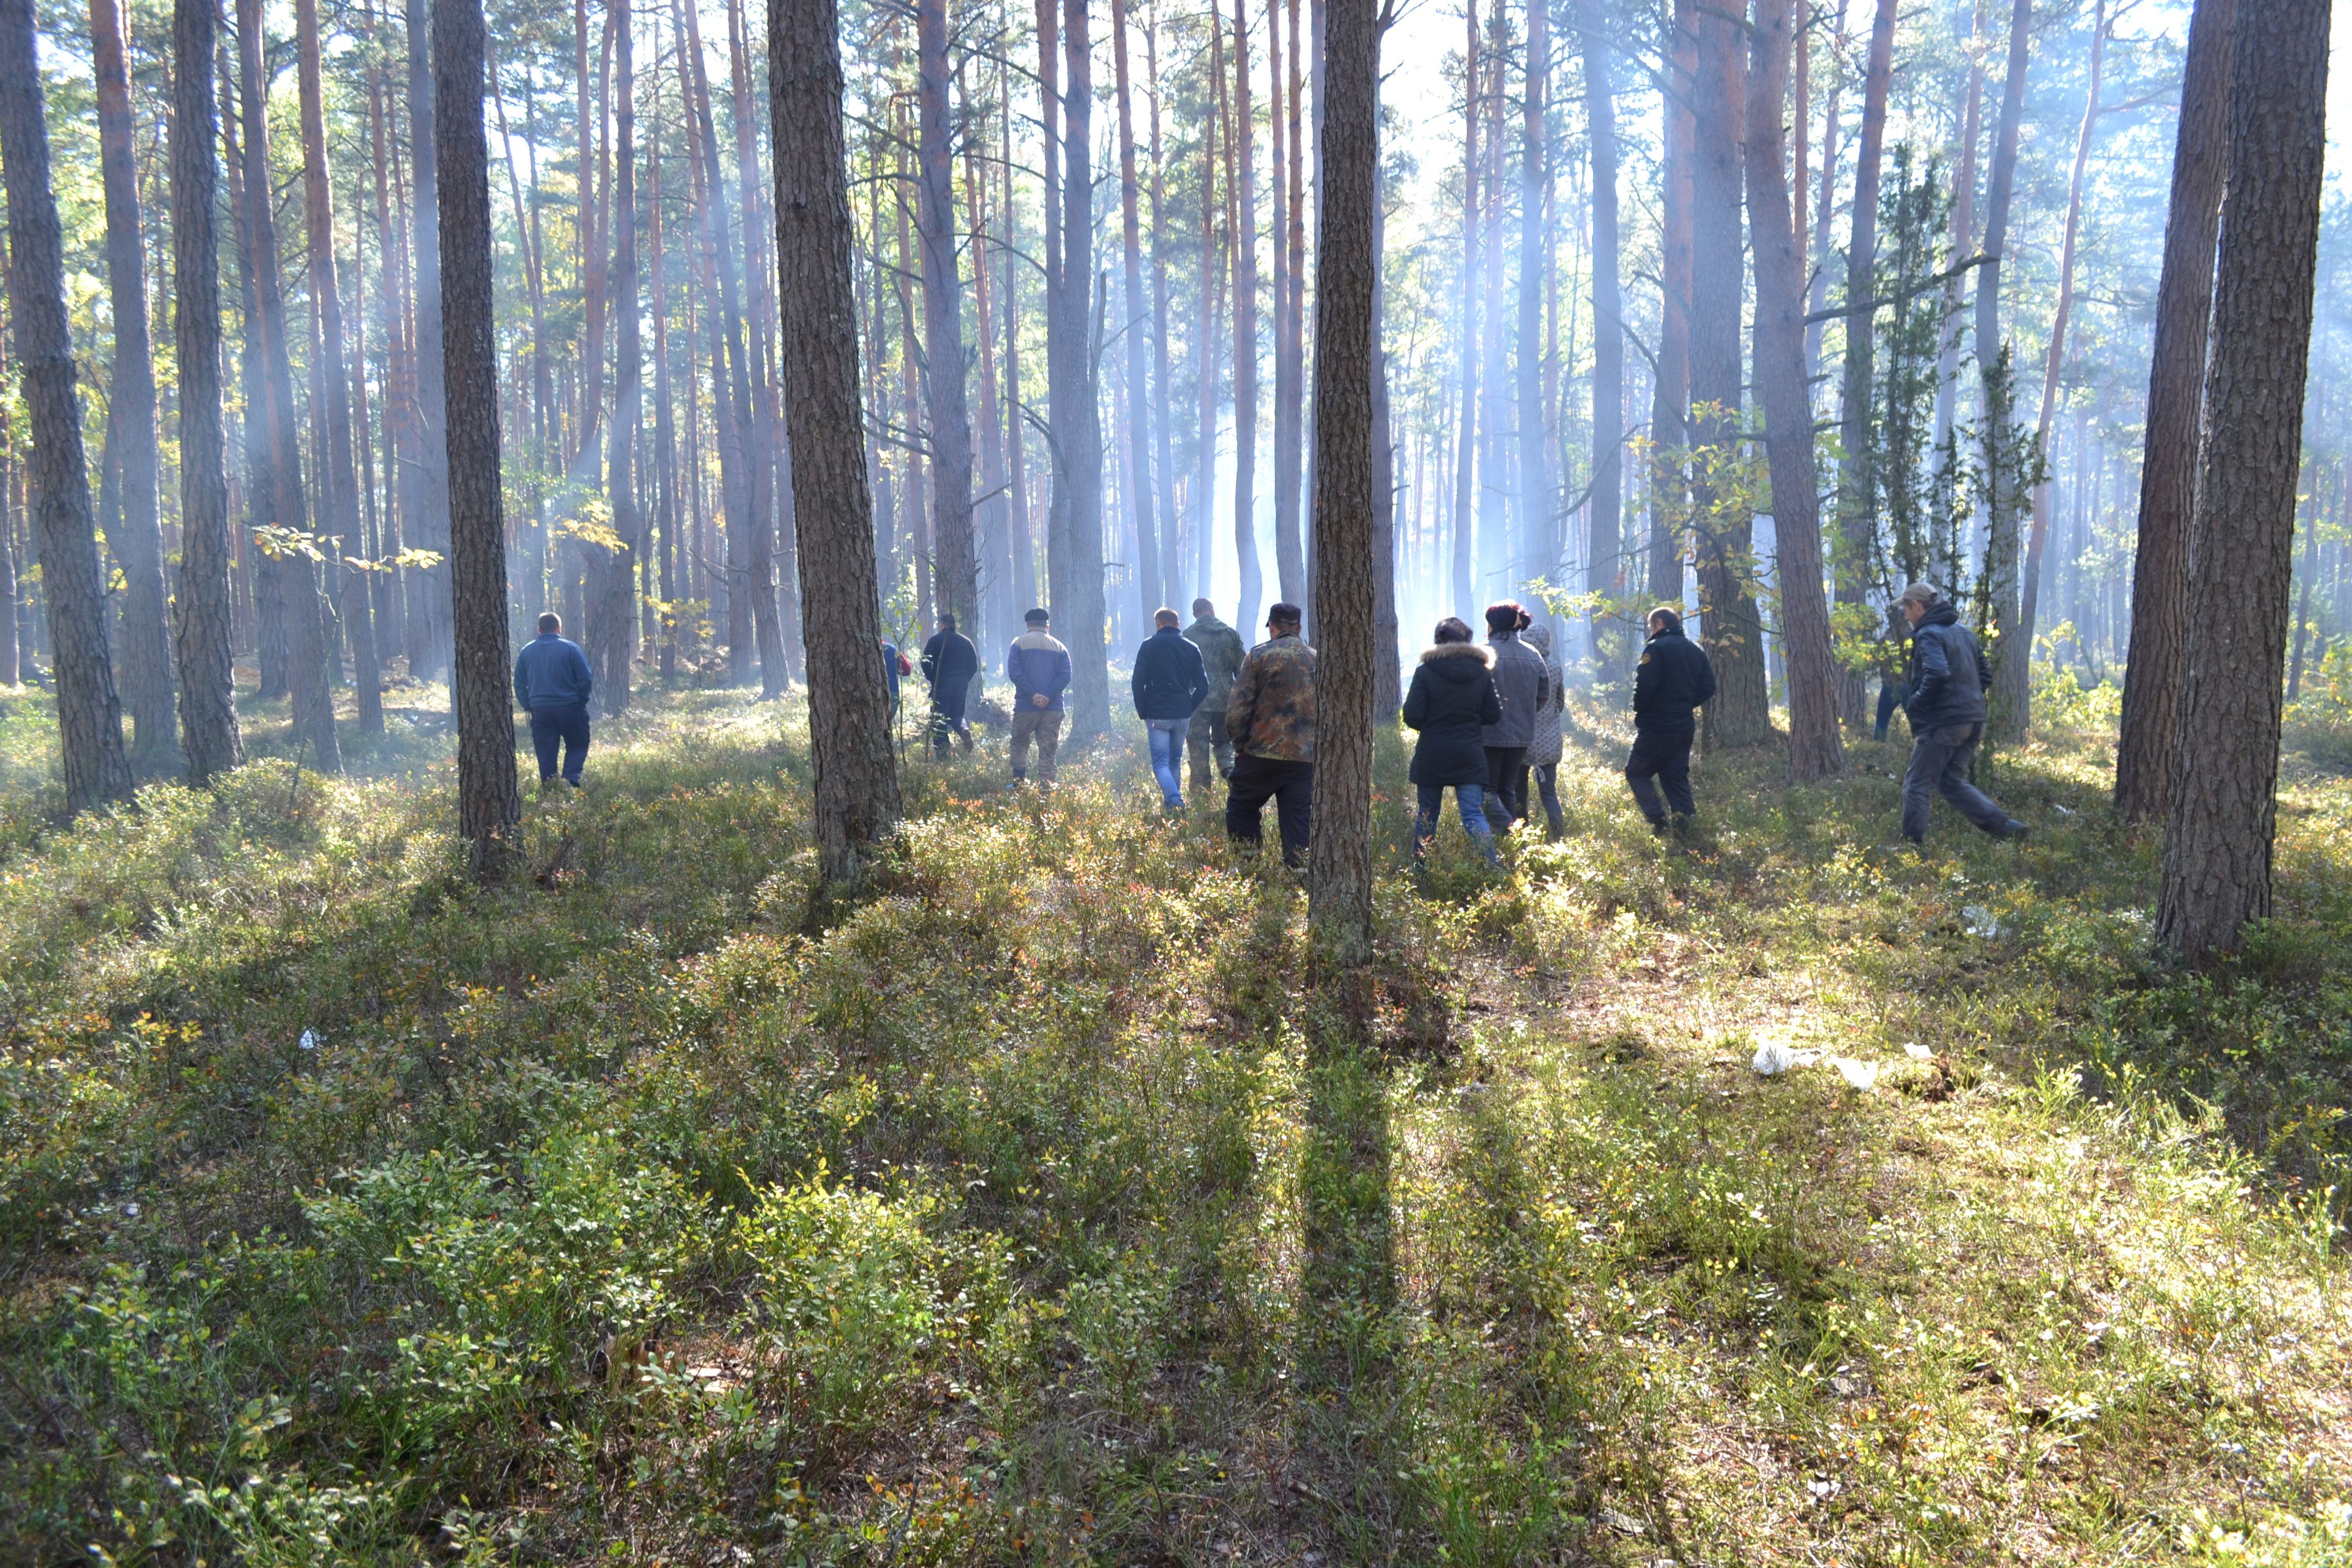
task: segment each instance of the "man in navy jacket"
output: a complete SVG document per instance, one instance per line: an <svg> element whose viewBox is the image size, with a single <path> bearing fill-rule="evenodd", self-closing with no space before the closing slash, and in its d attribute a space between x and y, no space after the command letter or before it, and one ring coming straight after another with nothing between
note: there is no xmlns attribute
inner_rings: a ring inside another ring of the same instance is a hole
<svg viewBox="0 0 2352 1568"><path fill-rule="evenodd" d="M1695 710L1713 699L1717 683L1706 652L1685 636L1680 613L1670 605L1653 608L1647 618L1648 641L1637 665L1633 705L1637 736L1625 765L1629 786L1654 832L1663 835L1668 830L1670 808L1675 828L1685 828L1696 811L1689 777L1689 759L1696 731Z"/></svg>
<svg viewBox="0 0 2352 1568"><path fill-rule="evenodd" d="M542 788L557 777L558 745L563 749L562 775L568 784L579 787L591 737L588 704L594 687L590 665L579 645L562 637L561 616L551 611L538 617L538 636L523 647L516 660L514 681L517 700L528 712Z"/></svg>
<svg viewBox="0 0 2352 1568"><path fill-rule="evenodd" d="M1137 713L1145 722L1151 763L1167 811L1181 811L1183 807L1178 766L1192 716L1211 689L1202 650L1181 634L1180 617L1172 608L1163 607L1155 612L1155 634L1139 647L1133 664L1132 692Z"/></svg>

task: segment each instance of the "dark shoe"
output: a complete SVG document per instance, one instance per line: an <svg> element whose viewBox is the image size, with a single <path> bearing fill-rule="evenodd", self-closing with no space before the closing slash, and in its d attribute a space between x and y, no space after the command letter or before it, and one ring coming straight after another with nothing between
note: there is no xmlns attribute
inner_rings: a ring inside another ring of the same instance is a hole
<svg viewBox="0 0 2352 1568"><path fill-rule="evenodd" d="M1650 819L1649 826L1654 836L1662 838L1667 837L1670 831L1669 824L1666 819Z"/></svg>
<svg viewBox="0 0 2352 1568"><path fill-rule="evenodd" d="M2027 825L2016 819L2010 819L2000 831L2000 837L2006 840L2021 843L2027 839L2030 830Z"/></svg>

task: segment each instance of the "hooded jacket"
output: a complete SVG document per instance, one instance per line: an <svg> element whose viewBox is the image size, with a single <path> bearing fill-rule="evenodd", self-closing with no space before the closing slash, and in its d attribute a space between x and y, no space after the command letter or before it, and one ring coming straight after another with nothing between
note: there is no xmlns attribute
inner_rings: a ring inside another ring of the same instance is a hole
<svg viewBox="0 0 2352 1568"><path fill-rule="evenodd" d="M1485 785L1489 773L1482 742L1483 731L1501 720L1502 708L1491 670L1496 658L1490 649L1467 643L1445 643L1433 647L1422 653L1402 710L1406 725L1420 732L1408 776L1416 786Z"/></svg>
<svg viewBox="0 0 2352 1568"><path fill-rule="evenodd" d="M1906 677L1906 712L1915 736L1948 725L1982 724L1988 718L1986 694L1992 679L1990 664L1973 633L1959 622L1957 607L1947 602L1931 606L1913 632Z"/></svg>
<svg viewBox="0 0 2352 1568"><path fill-rule="evenodd" d="M1063 694L1072 679L1072 663L1066 647L1046 631L1033 627L1011 643L1004 673L1015 690L1014 713L1039 711L1059 712L1064 710ZM1031 700L1033 696L1042 694L1050 699L1042 709Z"/></svg>
<svg viewBox="0 0 2352 1568"><path fill-rule="evenodd" d="M1243 665L1226 704L1226 723L1231 742L1240 753L1268 760L1313 763L1317 720L1316 651L1295 632L1272 639L1253 648Z"/></svg>
<svg viewBox="0 0 2352 1568"><path fill-rule="evenodd" d="M1543 658L1513 633L1496 633L1486 643L1494 657L1492 677L1501 705L1500 719L1485 726L1481 744L1491 749L1526 749L1534 740L1537 710L1548 695L1548 678Z"/></svg>
<svg viewBox="0 0 2352 1568"><path fill-rule="evenodd" d="M1695 709L1710 700L1717 689L1711 664L1704 651L1681 632L1669 630L1649 637L1637 666L1633 703L1636 730L1686 734L1696 730Z"/></svg>
<svg viewBox="0 0 2352 1568"><path fill-rule="evenodd" d="M1173 626L1160 628L1138 648L1130 685L1136 710L1140 719L1168 721L1187 720L1212 690L1200 649Z"/></svg>

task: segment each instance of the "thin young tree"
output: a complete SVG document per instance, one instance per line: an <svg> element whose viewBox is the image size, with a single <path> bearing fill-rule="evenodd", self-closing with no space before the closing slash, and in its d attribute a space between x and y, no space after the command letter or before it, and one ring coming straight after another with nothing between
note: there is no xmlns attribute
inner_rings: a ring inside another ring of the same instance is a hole
<svg viewBox="0 0 2352 1568"><path fill-rule="evenodd" d="M433 142L437 172L437 266L445 384L453 405L472 412L446 426L446 469L449 481L450 571L455 637L451 690L458 733L458 801L461 835L468 841L473 874L485 883L503 879L519 859L520 807L517 781L501 478L488 142L484 121L484 29L479 0L436 0L433 40Z"/></svg>
<svg viewBox="0 0 2352 1568"><path fill-rule="evenodd" d="M1865 68L1864 111L1859 132L1845 270L1844 349L1840 414L1841 461L1837 501L1838 532L1832 561L1837 602L1842 606L1863 606L1870 596L1876 521L1871 441L1879 194L1896 17L1896 0L1876 0ZM1846 722L1858 724L1864 721L1864 684L1859 671L1841 670L1837 676L1839 713Z"/></svg>
<svg viewBox="0 0 2352 1568"><path fill-rule="evenodd" d="M2198 0L2191 12L2150 364L2129 635L2116 761L2115 805L2126 821L2147 822L2168 812L2177 738L2176 717L2186 629L2189 537L2196 479L2196 435L2201 417L2213 268L2227 155L2234 0Z"/></svg>
<svg viewBox="0 0 2352 1568"><path fill-rule="evenodd" d="M2240 946L2249 924L2270 914L2284 667L2325 161L2325 119L2331 8L2326 0L2237 0L2231 52L2226 191L2215 264L2211 336L2188 574L2199 608L2187 626L2184 686L2155 929L2162 945L2193 961Z"/></svg>
<svg viewBox="0 0 2352 1568"><path fill-rule="evenodd" d="M1372 959L1371 797L1376 671L1374 564L1374 354L1378 174L1377 104L1381 26L1377 0L1329 0L1325 44L1320 213L1317 248L1316 420L1314 600L1318 609L1316 778L1309 921L1324 957L1340 968L1360 970Z"/></svg>
<svg viewBox="0 0 2352 1568"><path fill-rule="evenodd" d="M863 417L853 263L854 226L846 193L838 20L835 0L769 0L771 116L782 331L795 347L795 363L784 389L799 533L799 562L805 614L816 835L824 875L835 884L855 885L864 860L900 813L900 797L889 733L888 696L874 668L880 625Z"/></svg>
<svg viewBox="0 0 2352 1568"><path fill-rule="evenodd" d="M28 463L33 538L42 577L57 696L67 808L73 813L133 799L135 785L126 752L103 616L104 600L82 437L81 407L64 290L62 233L50 178L49 149L36 46L32 0L0 0L0 165L5 165L9 243L7 274L11 324L29 425Z"/></svg>
<svg viewBox="0 0 2352 1568"><path fill-rule="evenodd" d="M1756 0L1744 159L1756 273L1755 374L1762 407L1773 503L1790 731L1789 777L1804 783L1834 775L1843 765L1837 682L1828 609L1823 595L1812 411L1803 372L1804 240L1794 221L1786 170L1786 140L1781 108L1787 90L1796 0Z"/></svg>
<svg viewBox="0 0 2352 1568"><path fill-rule="evenodd" d="M919 173L916 212L923 289L926 411L937 577L936 602L941 611L956 615L960 626L979 630L979 559L973 530L972 437L967 394L958 237L953 185L953 133L949 96L950 70L946 0L917 0Z"/></svg>
<svg viewBox="0 0 2352 1568"><path fill-rule="evenodd" d="M163 542L158 506L157 393L150 335L141 212L121 13L117 0L89 0L106 225L106 246L114 341L109 395L109 459L119 466L120 508L109 522L109 539L125 580L119 626L120 695L133 725L132 766L139 773L168 773L176 763L172 670L166 617Z"/></svg>
<svg viewBox="0 0 2352 1568"><path fill-rule="evenodd" d="M183 749L191 782L201 786L243 762L242 738L234 700L228 506L220 376L221 334L215 213L219 129L212 68L216 13L211 0L173 0L173 115L170 132L176 363L178 372L182 560L177 586L175 639Z"/></svg>

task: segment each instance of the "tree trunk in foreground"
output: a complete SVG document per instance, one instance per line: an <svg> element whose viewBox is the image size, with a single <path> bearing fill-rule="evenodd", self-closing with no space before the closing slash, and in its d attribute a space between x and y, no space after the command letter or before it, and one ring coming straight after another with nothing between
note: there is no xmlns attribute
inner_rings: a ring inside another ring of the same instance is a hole
<svg viewBox="0 0 2352 1568"><path fill-rule="evenodd" d="M2116 759L2116 807L2127 821L2152 821L2168 810L2185 637L2187 570L2215 252L2226 166L2234 0L2197 0L2190 22L2151 362L2127 657Z"/></svg>
<svg viewBox="0 0 2352 1568"><path fill-rule="evenodd" d="M1374 588L1374 354L1380 22L1376 0L1330 0L1325 45L1321 212L1317 247L1314 595L1320 626L1317 686L1317 766L1310 879L1310 924L1327 960L1345 968L1361 968L1372 960L1371 799L1376 645Z"/></svg>
<svg viewBox="0 0 2352 1568"><path fill-rule="evenodd" d="M36 50L32 0L0 0L0 164L5 164L9 241L7 277L13 333L30 425L29 460L33 533L46 595L60 727L64 783L69 813L133 798L134 785L125 750L103 618L104 591L94 532L81 427L81 410L63 287L62 235L49 175L49 152Z"/></svg>
<svg viewBox="0 0 2352 1568"><path fill-rule="evenodd" d="M771 113L782 332L797 356L784 387L807 629L806 647L817 840L824 875L835 883L855 883L861 873L861 850L870 850L898 816L901 803L890 742L887 693L877 667L880 631L871 506L865 458L853 267L854 229L845 188L843 124L843 79L835 0L769 0Z"/></svg>
<svg viewBox="0 0 2352 1568"><path fill-rule="evenodd" d="M2323 183L2330 6L2326 0L2239 0L2234 20L2225 209L2217 250L2211 337L2188 575L2200 609L2189 623L2177 752L2157 914L2158 942L2192 960L2238 946L2248 924L2270 914L2284 661Z"/></svg>
<svg viewBox="0 0 2352 1568"><path fill-rule="evenodd" d="M1757 0L1745 160L1756 271L1755 374L1763 408L1773 500L1781 609L1780 628L1787 663L1790 742L1789 774L1793 783L1830 777L1843 768L1837 676L1822 574L1812 410L1803 374L1804 257L1802 237L1794 224L1785 169L1785 137L1781 110L1788 84L1794 0Z"/></svg>
<svg viewBox="0 0 2352 1568"><path fill-rule="evenodd" d="M110 526L110 541L126 579L120 627L121 698L133 722L132 763L137 773L169 772L176 759L173 692L158 500L157 396L150 336L137 171L133 156L131 115L119 0L91 0L89 9L97 91L114 349L109 399L116 437L109 442L121 465L121 514Z"/></svg>
<svg viewBox="0 0 2352 1568"><path fill-rule="evenodd" d="M438 267L445 384L453 405L478 414L447 424L446 434L450 542L449 574L456 637L451 692L458 731L459 830L471 845L474 874L485 883L501 879L518 859L520 820L504 545L488 149L483 120L484 39L480 0L438 0L434 39L435 147L438 168Z"/></svg>

